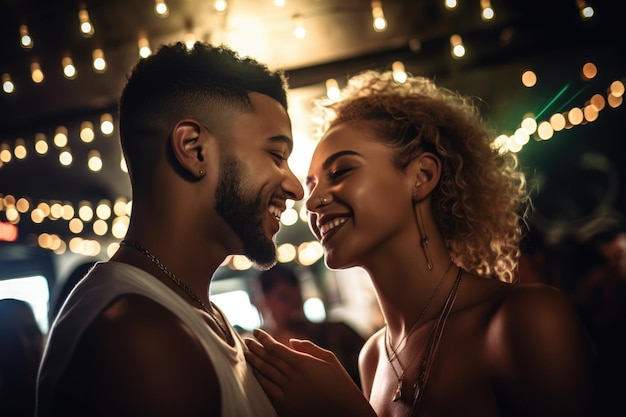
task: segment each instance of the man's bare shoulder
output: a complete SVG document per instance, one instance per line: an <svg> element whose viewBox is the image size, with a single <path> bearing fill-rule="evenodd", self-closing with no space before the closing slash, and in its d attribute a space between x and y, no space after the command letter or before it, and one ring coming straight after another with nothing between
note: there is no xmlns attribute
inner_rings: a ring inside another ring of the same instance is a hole
<svg viewBox="0 0 626 417"><path fill-rule="evenodd" d="M61 384L58 398L63 409L75 408L76 413L95 415L157 415L219 415L220 403L219 383L212 364L200 342L190 329L171 312L160 304L140 295L124 295L116 300L101 313L87 329L77 346L75 353ZM63 404L63 398L71 402L83 397L82 404L69 403Z"/></svg>

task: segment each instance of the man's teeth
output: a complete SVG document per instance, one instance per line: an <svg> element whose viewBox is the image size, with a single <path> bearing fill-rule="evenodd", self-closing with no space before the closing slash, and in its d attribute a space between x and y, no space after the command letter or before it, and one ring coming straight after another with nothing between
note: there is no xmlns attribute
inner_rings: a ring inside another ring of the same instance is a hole
<svg viewBox="0 0 626 417"><path fill-rule="evenodd" d="M337 218L332 220L320 227L320 231L322 235L327 233L334 228L346 222L348 220L345 218Z"/></svg>
<svg viewBox="0 0 626 417"><path fill-rule="evenodd" d="M270 205L269 208L270 213L278 220L280 220L281 215L281 211L278 207Z"/></svg>

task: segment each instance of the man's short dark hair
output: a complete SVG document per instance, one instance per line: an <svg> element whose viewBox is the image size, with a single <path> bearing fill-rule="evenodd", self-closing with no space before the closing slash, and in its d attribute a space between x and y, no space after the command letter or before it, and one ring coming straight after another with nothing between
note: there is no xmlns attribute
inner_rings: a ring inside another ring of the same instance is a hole
<svg viewBox="0 0 626 417"><path fill-rule="evenodd" d="M249 57L241 57L234 51L224 46L214 46L198 42L189 50L184 43L179 42L162 46L155 54L138 62L129 74L119 102L119 115L121 143L129 168L139 159L150 157L151 142L168 137L175 123L184 118L194 118L200 120L212 131L229 128L229 123L237 113L252 110L252 105L248 95L252 92L260 93L273 98L287 110L287 84L283 73L279 71L270 71L268 67Z"/></svg>

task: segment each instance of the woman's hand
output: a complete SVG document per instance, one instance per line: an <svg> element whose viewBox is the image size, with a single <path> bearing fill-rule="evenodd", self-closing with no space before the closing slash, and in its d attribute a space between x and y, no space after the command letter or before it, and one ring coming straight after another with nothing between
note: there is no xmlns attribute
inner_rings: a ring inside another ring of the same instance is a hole
<svg viewBox="0 0 626 417"><path fill-rule="evenodd" d="M310 341L290 339L291 348L279 343L268 334L260 330L254 330L254 336L259 340L245 339L249 350L246 354L247 360L255 370L258 381L269 397L277 411L282 417L293 416L303 417L336 416L355 416L364 417L376 415L366 399L334 354L330 351L319 347Z"/></svg>

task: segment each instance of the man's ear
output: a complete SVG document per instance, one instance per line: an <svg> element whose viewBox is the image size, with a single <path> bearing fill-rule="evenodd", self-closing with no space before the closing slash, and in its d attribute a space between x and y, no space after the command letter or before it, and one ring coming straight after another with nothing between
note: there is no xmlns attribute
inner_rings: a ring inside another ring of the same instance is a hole
<svg viewBox="0 0 626 417"><path fill-rule="evenodd" d="M438 184L440 179L442 166L441 161L437 155L431 152L423 152L412 161L409 166L409 173L414 182L413 183L413 197L415 201L420 201L428 196Z"/></svg>
<svg viewBox="0 0 626 417"><path fill-rule="evenodd" d="M172 132L172 151L183 170L189 173L192 177L201 178L207 173L207 163L206 159L208 150L207 135L203 135L202 125L198 121L191 119L183 119L176 123Z"/></svg>

